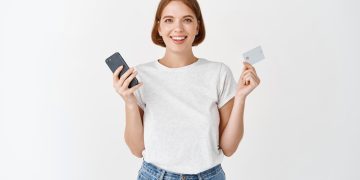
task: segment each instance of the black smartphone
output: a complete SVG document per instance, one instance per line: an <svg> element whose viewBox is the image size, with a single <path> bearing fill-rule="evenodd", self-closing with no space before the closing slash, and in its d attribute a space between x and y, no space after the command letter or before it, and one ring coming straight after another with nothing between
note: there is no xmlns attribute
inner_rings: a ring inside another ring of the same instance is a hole
<svg viewBox="0 0 360 180"><path fill-rule="evenodd" d="M119 74L119 79L129 68L127 64L120 54L121 53L116 52L105 60L106 63L109 67L113 73L114 73L116 69L122 65L123 65L123 68ZM136 76L130 83L128 87L129 88L130 88L138 84L139 83L137 79L136 80Z"/></svg>

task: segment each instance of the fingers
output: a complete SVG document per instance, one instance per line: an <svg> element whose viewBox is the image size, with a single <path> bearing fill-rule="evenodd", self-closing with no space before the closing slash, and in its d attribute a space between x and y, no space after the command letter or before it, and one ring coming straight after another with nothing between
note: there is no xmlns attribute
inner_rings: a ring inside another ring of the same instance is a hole
<svg viewBox="0 0 360 180"><path fill-rule="evenodd" d="M124 82L131 73L133 72L134 68L131 68L126 71L120 78L118 77L120 72L122 71L120 70L124 68L123 67L119 67L114 73L113 82L113 87L118 91L123 91L127 89L128 89L128 83L126 86L122 86L124 85ZM130 81L131 83L131 80Z"/></svg>
<svg viewBox="0 0 360 180"><path fill-rule="evenodd" d="M252 83L257 84L261 83L260 82L260 80L254 71L250 69L246 70L242 73L242 74L239 80L240 82L241 80L242 84L248 84L250 83L250 79L251 80L255 81Z"/></svg>
<svg viewBox="0 0 360 180"><path fill-rule="evenodd" d="M128 87L131 82L135 77L137 75L137 71L135 69L130 76L124 81L123 86Z"/></svg>
<svg viewBox="0 0 360 180"><path fill-rule="evenodd" d="M252 78L251 73L247 73L249 74L245 75L242 81L243 84L245 85L249 85L250 83L253 84L253 76Z"/></svg>
<svg viewBox="0 0 360 180"><path fill-rule="evenodd" d="M113 74L113 80L116 81L120 78L118 77L119 75L119 74L123 68L123 66L121 66L117 68Z"/></svg>
<svg viewBox="0 0 360 180"><path fill-rule="evenodd" d="M251 73L251 72L255 74L257 74L252 71L254 70L248 69L246 70L244 70L241 75L240 78L240 80L242 80L246 74Z"/></svg>
<svg viewBox="0 0 360 180"><path fill-rule="evenodd" d="M135 86L134 86L131 88L129 90L130 93L134 93L136 90L142 86L143 86L143 84L141 81L140 83Z"/></svg>
<svg viewBox="0 0 360 180"><path fill-rule="evenodd" d="M121 75L120 79L118 78L114 78L114 83L113 85L116 91L123 97L127 96L133 93L142 86L143 86L143 83L141 82L138 84L130 88L128 88L131 81L135 78L138 73L134 68L130 68L130 69L126 71L123 75ZM119 74L118 71L121 71L118 69L114 72L115 76Z"/></svg>
<svg viewBox="0 0 360 180"><path fill-rule="evenodd" d="M243 61L245 71L247 69L252 69L256 74L256 71L254 67L249 63L245 61Z"/></svg>
<svg viewBox="0 0 360 180"><path fill-rule="evenodd" d="M134 68L133 67L129 69L120 77L119 82L119 84L123 85L124 81L128 78L129 74L130 76L132 72L133 74Z"/></svg>
<svg viewBox="0 0 360 180"><path fill-rule="evenodd" d="M252 65L247 62L243 61L244 66L243 67L243 71L241 76L240 79L242 79L242 78L246 73L251 72L252 72L257 76L256 70L255 69Z"/></svg>
<svg viewBox="0 0 360 180"><path fill-rule="evenodd" d="M242 80L242 83L246 85L252 84L256 86L259 84L260 84L260 79L252 72L247 72L249 73L245 74Z"/></svg>

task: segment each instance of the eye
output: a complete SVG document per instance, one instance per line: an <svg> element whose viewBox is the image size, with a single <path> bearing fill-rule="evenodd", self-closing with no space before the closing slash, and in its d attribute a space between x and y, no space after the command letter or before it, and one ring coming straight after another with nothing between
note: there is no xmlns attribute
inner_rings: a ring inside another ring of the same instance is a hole
<svg viewBox="0 0 360 180"><path fill-rule="evenodd" d="M192 21L192 19L188 18L187 17L184 21L188 23L191 23Z"/></svg>
<svg viewBox="0 0 360 180"><path fill-rule="evenodd" d="M172 19L165 19L164 22L167 23L171 23L172 21Z"/></svg>

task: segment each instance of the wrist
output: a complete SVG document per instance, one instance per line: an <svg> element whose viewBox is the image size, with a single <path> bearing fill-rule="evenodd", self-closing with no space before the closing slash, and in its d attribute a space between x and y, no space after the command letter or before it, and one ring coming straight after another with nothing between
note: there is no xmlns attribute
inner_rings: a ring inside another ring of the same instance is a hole
<svg viewBox="0 0 360 180"><path fill-rule="evenodd" d="M125 108L132 109L137 108L137 104L135 103L125 103Z"/></svg>
<svg viewBox="0 0 360 180"><path fill-rule="evenodd" d="M246 99L246 96L235 96L234 101L236 103L245 103Z"/></svg>

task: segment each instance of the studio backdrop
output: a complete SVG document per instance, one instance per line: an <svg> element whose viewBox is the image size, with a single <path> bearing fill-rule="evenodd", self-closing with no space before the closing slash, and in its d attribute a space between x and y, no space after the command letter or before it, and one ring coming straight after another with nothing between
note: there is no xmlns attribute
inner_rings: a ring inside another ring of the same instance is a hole
<svg viewBox="0 0 360 180"><path fill-rule="evenodd" d="M116 51L120 52L131 67L161 58L165 49L153 44L150 35L158 0L125 1L121 0L102 1L98 0L7 1L1 0L0 5L0 180L131 180L135 178L143 160L132 155L124 140L125 113L123 100L115 91L112 85L112 75L104 60ZM254 65L262 83L247 97L244 118L244 136L235 154L224 158L223 167L228 180L360 180L360 130L360 70L360 2L353 0L315 0L311 1L261 0L244 1L232 0L217 1L213 0L199 0L207 32L206 40L193 50L196 56L224 63L229 66L236 81L240 78L242 67L242 53L261 45L266 59Z"/></svg>

